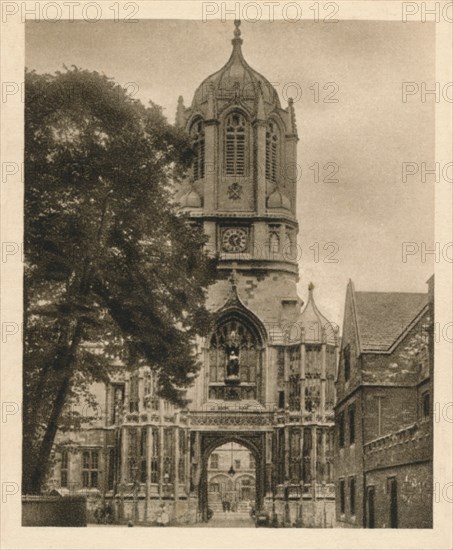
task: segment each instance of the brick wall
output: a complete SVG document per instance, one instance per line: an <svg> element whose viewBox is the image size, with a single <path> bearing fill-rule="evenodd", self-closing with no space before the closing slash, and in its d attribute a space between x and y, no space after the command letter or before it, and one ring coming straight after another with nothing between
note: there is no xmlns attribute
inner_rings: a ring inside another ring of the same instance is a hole
<svg viewBox="0 0 453 550"><path fill-rule="evenodd" d="M391 528L391 506L392 500L390 479L394 479L396 483L396 519L398 528L432 528L432 490L431 486L432 474L432 466L430 462L409 464L399 467L393 467L366 473L366 487L374 487L375 528Z"/></svg>

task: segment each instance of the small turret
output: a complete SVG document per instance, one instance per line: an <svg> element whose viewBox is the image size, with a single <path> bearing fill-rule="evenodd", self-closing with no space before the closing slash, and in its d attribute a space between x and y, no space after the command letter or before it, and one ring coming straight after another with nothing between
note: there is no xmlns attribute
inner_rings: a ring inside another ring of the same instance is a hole
<svg viewBox="0 0 453 550"><path fill-rule="evenodd" d="M310 282L309 287L308 285L309 297L306 306L300 315L297 323L304 334L305 341L309 343L319 343L326 342L327 344L336 345L337 343L337 331L330 321L320 312L315 303L313 294L314 284Z"/></svg>
<svg viewBox="0 0 453 550"><path fill-rule="evenodd" d="M290 116L292 135L296 137L298 136L296 121L295 111L294 106L294 102L293 98L289 98L287 110Z"/></svg>
<svg viewBox="0 0 453 550"><path fill-rule="evenodd" d="M182 96L179 96L177 106L175 121L175 125L178 127L184 127L186 122L185 117L185 112L186 110L184 105L184 101Z"/></svg>
<svg viewBox="0 0 453 550"><path fill-rule="evenodd" d="M291 210L291 203L288 197L283 194L277 187L271 195L270 194L267 200L267 207L270 209L282 209Z"/></svg>

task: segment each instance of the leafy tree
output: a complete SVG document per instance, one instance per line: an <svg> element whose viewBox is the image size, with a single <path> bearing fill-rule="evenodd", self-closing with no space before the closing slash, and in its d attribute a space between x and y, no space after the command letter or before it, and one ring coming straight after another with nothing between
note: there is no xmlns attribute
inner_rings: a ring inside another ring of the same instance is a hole
<svg viewBox="0 0 453 550"><path fill-rule="evenodd" d="M177 212L173 197L173 182L183 175L191 159L192 153L185 134L167 123L160 108L151 103L146 107L105 76L74 67L52 75L27 71L25 83L25 194L24 361L23 379L24 401L23 490L27 493L38 493L44 481L57 429L67 421L72 427L78 419L74 416L63 418L63 412L85 394L93 381L106 381L115 370L113 358L121 356L131 368L140 361L150 365L158 379L161 396L180 405L184 404L184 390L193 378L199 367L193 351L194 336L206 330L209 316L205 308L206 287L214 281L217 263L202 251L205 240L202 230Z"/></svg>

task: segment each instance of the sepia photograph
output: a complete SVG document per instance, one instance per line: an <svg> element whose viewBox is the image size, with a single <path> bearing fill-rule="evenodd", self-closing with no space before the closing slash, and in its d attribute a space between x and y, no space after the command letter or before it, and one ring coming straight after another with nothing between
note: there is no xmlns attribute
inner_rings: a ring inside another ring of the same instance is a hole
<svg viewBox="0 0 453 550"><path fill-rule="evenodd" d="M190 540L197 528L252 528L255 535L278 529L304 537L300 531L336 530L328 547L349 530L434 530L436 505L452 507L450 449L445 449L442 482L434 471L443 451L434 453L435 425L451 432L452 408L435 390L437 377L445 375L451 398L451 281L453 237L436 229L443 219L451 234L451 217L439 213L437 187L451 196L453 162L439 155L439 106L452 109L452 85L439 80L438 17L424 17L417 2L398 3L394 18L343 17L341 3L274 2L275 18L256 3L192 3L172 17L144 17L139 2L85 3L78 17L62 3L50 2L24 21L23 83L3 86L3 96L21 96L23 113L22 215L24 241L16 247L11 238L2 238L2 263L22 256L15 295L23 310L20 328L22 404L3 409L21 423L18 491L21 528L81 527L110 541L110 548L138 548L114 542L118 528L128 528L127 536L153 532L153 547L174 528ZM14 325L2 323L2 347L17 337ZM3 17L20 17L19 4L9 2ZM1 171L14 182L15 168L9 165ZM439 2L439 20L451 17Z"/></svg>

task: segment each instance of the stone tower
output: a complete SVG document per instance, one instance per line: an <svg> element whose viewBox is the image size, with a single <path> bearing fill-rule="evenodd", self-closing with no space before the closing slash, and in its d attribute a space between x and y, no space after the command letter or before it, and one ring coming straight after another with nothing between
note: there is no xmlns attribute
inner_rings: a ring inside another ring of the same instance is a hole
<svg viewBox="0 0 453 550"><path fill-rule="evenodd" d="M305 308L297 295L298 265L295 170L297 134L293 104L283 108L272 84L247 64L241 50L240 24L236 20L231 57L225 66L200 84L188 109L179 98L175 122L190 134L195 153L191 175L182 185L177 198L183 212L208 235L210 251L220 254L219 279L208 289L208 306L216 317L211 332L199 340L197 349L202 367L189 392L190 406L183 411L159 397L156 376L148 364L118 375L93 390L105 410L87 430L73 434L74 445L65 438L53 479L64 490L89 491L88 509L92 515L101 497L119 521L145 522L155 525L164 508L176 526L208 519L215 500L214 486L226 478L233 494L253 495L253 507L269 513L273 525L319 527L333 526L334 496L332 471L334 384L337 360L337 332L317 308L311 283ZM233 471L233 452L240 447L248 463ZM209 458L226 452L226 466Z"/></svg>
<svg viewBox="0 0 453 550"><path fill-rule="evenodd" d="M239 304L255 316L263 334L272 334L275 342L283 337L278 329L282 322L295 321L300 311L301 301L297 298L296 287L298 276L297 257L296 184L290 173L296 162L297 130L292 102L283 110L277 93L269 81L249 66L243 56L239 26L240 22L236 20L231 57L224 67L204 80L195 92L191 106L186 109L180 97L177 112L177 123L184 126L192 138L196 154L191 176L181 190L179 198L181 208L201 223L209 239L208 248L221 255L219 281L210 289L208 304L213 311L218 311L231 299L232 285L229 279L233 269L236 273L234 286ZM276 402L272 381L263 381L263 387L259 389L262 402ZM199 396L198 403L203 403L208 395Z"/></svg>
<svg viewBox="0 0 453 550"><path fill-rule="evenodd" d="M285 524L320 524L313 509L308 507L302 512L302 494L308 499L324 498L316 488L317 473L330 480L330 460L336 356L336 334L329 322L317 311L311 286L308 305L301 314L302 300L297 296L298 264L296 195L297 131L292 99L283 109L276 91L267 79L248 65L243 55L240 21L236 21L231 56L222 68L205 79L196 90L190 108L179 97L175 124L185 128L191 138L195 155L190 177L182 185L177 198L182 210L201 226L209 239L209 250L220 255L219 278L208 292L208 306L216 318L215 328L200 343L199 350L203 368L188 396L191 400L189 419L191 434L191 475L202 515L207 511L207 461L212 450L231 441L245 445L255 455L257 467L256 501L259 508L274 509Z"/></svg>

